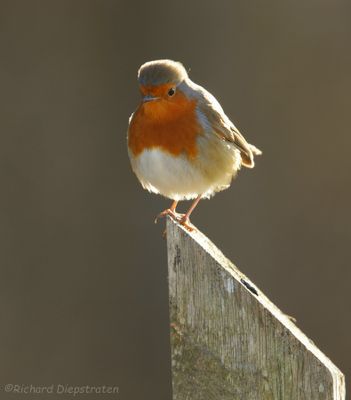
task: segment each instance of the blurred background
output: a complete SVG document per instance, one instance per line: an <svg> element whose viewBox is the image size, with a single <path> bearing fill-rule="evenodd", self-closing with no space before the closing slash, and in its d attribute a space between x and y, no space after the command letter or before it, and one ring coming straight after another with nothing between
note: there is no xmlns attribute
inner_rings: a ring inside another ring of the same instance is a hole
<svg viewBox="0 0 351 400"><path fill-rule="evenodd" d="M183 62L193 80L212 92L247 139L264 151L254 170L243 170L230 189L199 205L191 219L281 310L297 318L297 324L347 376L351 368L350 257L350 220L351 188L350 183L351 3L345 0L277 1L156 1L140 2L99 0L12 1L0 0L0 180L1 184L0 291L1 300L0 361L1 384L24 384L119 385L119 399L171 399L168 315L166 243L162 236L164 222L154 225L154 216L168 205L169 201L144 191L131 171L126 148L128 118L139 102L136 74L141 63L158 58L171 58ZM1 399L17 397L1 392Z"/></svg>

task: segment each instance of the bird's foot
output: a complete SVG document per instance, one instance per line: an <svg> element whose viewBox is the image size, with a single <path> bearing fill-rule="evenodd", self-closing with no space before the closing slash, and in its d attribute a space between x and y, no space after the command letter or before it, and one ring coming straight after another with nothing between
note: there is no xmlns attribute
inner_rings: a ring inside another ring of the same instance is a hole
<svg viewBox="0 0 351 400"><path fill-rule="evenodd" d="M191 223L189 217L187 215L183 215L178 221L180 224L190 232L196 231L197 230L195 226Z"/></svg>
<svg viewBox="0 0 351 400"><path fill-rule="evenodd" d="M180 222L181 220L184 216L184 214L181 214L176 212L170 208L168 209L167 209L158 214L154 222L155 222L155 225L158 221L158 219L164 217L168 215L175 220Z"/></svg>

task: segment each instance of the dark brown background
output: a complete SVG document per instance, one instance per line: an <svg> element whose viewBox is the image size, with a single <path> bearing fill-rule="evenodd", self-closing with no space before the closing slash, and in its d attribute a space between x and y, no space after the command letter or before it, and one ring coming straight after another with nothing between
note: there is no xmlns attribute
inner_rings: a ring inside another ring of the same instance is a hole
<svg viewBox="0 0 351 400"><path fill-rule="evenodd" d="M191 71L191 78L211 90L246 137L265 152L253 171L244 170L233 186L210 201L202 201L192 219L283 311L296 317L299 325L346 374L350 368L350 191L351 2L344 0L278 1L152 1L135 3L128 1L0 1L0 89L1 275L0 383L119 385L119 399L170 399L166 248L161 235L163 224L153 225L153 218L169 202L143 191L130 169L126 148L127 119L139 101L135 71L146 60L166 57L182 61ZM0 398L22 398L1 393Z"/></svg>

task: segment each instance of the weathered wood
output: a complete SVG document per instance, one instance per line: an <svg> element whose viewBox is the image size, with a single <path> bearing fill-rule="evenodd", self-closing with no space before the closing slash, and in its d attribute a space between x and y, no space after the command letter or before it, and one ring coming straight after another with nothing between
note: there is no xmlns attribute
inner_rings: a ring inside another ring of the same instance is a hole
<svg viewBox="0 0 351 400"><path fill-rule="evenodd" d="M168 259L171 335L173 400L343 400L345 396L345 387L344 376L338 369L296 326L288 317L284 314L200 232L190 233L168 218L167 225Z"/></svg>

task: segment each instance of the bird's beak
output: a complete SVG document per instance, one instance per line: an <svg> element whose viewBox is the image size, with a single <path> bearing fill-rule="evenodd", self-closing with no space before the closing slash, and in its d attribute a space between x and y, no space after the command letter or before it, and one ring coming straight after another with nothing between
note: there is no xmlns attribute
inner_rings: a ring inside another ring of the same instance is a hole
<svg viewBox="0 0 351 400"><path fill-rule="evenodd" d="M148 95L144 96L142 100L143 102L147 102L157 100L160 98L158 97L156 97L151 95Z"/></svg>

